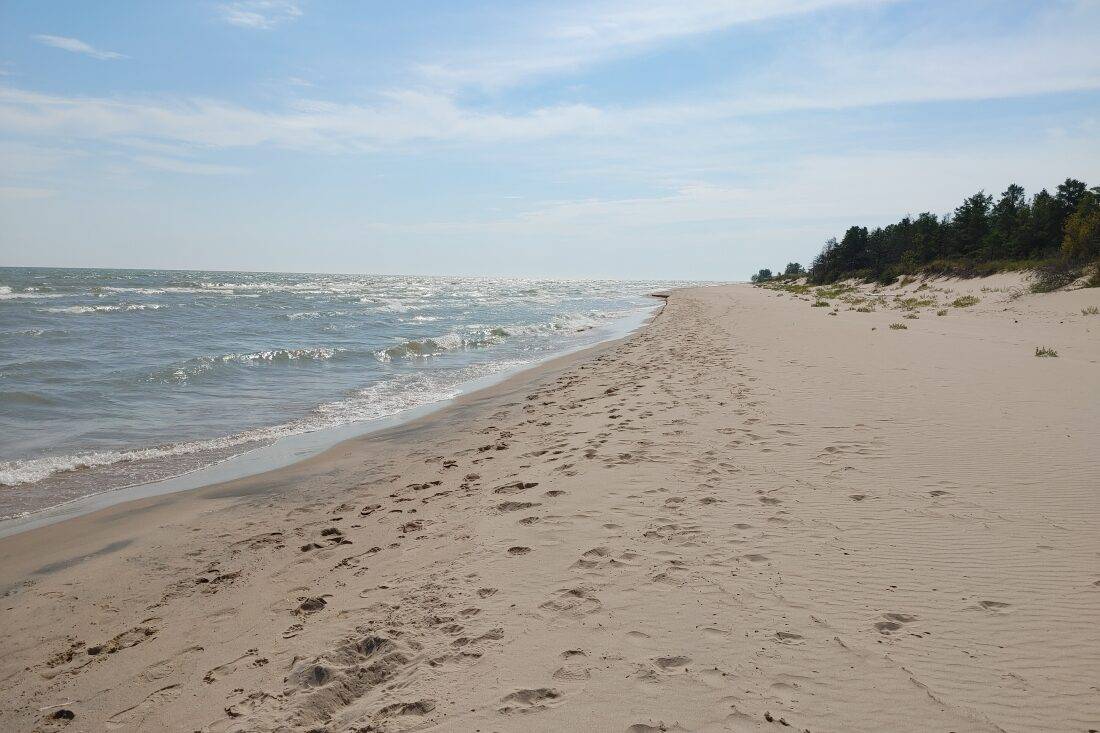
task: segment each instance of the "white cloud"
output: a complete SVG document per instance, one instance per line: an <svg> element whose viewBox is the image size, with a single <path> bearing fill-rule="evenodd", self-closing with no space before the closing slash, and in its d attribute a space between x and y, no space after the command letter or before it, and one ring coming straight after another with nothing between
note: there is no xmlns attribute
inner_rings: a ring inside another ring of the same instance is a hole
<svg viewBox="0 0 1100 733"><path fill-rule="evenodd" d="M556 6L553 12L514 20L516 27L508 36L512 40L448 61L422 65L421 70L428 78L448 83L500 86L516 83L533 76L575 71L591 65L645 50L674 40L723 30L734 26L811 13L843 6L890 3L898 0L679 0L612 0L607 2L572 3Z"/></svg>
<svg viewBox="0 0 1100 733"><path fill-rule="evenodd" d="M300 17L303 13L298 3L293 0L239 0L220 5L219 10L225 22L238 26L256 29L269 30L283 23L291 22Z"/></svg>
<svg viewBox="0 0 1100 733"><path fill-rule="evenodd" d="M41 34L33 36L33 39L45 45L71 52L85 55L102 60L114 60L127 58L127 56L117 52L101 50L94 47L79 39L52 35Z"/></svg>
<svg viewBox="0 0 1100 733"><path fill-rule="evenodd" d="M382 146L422 141L435 142L503 142L599 131L606 121L602 111L581 104L541 108L515 115L475 111L460 107L450 96L415 92L396 92L382 96L376 105L343 104L312 100L296 101L283 110L268 112L211 99L119 99L88 97L65 97L0 87L0 131L29 135L52 135L126 143L130 140L153 140L213 148L267 146L335 152L376 150Z"/></svg>

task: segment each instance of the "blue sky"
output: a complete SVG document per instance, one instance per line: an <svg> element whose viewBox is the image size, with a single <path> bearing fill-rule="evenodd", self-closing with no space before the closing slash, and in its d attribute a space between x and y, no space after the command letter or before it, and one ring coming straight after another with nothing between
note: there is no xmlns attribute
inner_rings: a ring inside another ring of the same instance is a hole
<svg viewBox="0 0 1100 733"><path fill-rule="evenodd" d="M947 212L976 189L998 192L1014 180L1033 192L1070 176L1100 184L1100 0L924 2L897 0L557 0L553 2L324 2L320 0L221 0L93 3L0 1L0 265L95 266L445 274L743 279L760 267L810 260L826 239L853 223L882 224L919 211Z"/></svg>

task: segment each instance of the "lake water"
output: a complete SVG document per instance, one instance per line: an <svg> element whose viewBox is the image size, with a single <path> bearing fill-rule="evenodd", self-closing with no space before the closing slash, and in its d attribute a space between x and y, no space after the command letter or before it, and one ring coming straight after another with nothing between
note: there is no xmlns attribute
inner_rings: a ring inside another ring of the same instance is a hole
<svg viewBox="0 0 1100 733"><path fill-rule="evenodd" d="M509 371L610 337L622 323L657 306L646 294L685 283L178 271L0 268L0 519L19 516L93 494L184 473L289 436L382 418L451 398L472 381Z"/></svg>

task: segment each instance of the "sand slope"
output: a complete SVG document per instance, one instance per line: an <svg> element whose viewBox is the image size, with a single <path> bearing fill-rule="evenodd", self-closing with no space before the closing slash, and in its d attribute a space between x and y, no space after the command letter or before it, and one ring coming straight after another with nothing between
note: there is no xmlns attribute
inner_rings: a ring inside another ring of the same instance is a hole
<svg viewBox="0 0 1100 733"><path fill-rule="evenodd" d="M1015 297L1013 278L847 294L815 309L811 297L741 286L677 291L657 321L627 340L535 371L410 426L352 442L296 467L223 486L128 505L1 541L4 635L0 651L0 728L7 730L603 730L640 732L662 730L1088 730L1100 727L1100 317L1079 312L1100 300L1100 290ZM945 306L966 290L982 298L974 307ZM935 299L907 311L897 296ZM1059 358L1035 358L1036 346L1056 347Z"/></svg>

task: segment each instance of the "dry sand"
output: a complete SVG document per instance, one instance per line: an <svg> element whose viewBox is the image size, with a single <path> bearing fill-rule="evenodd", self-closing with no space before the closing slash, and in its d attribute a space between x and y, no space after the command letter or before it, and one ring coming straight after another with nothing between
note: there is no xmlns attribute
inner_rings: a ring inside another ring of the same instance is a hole
<svg viewBox="0 0 1100 733"><path fill-rule="evenodd" d="M545 365L410 425L348 442L300 465L233 483L116 507L0 541L3 639L0 649L1 730L626 731L782 730L841 731L1086 731L1100 726L1100 317L1080 310L1100 303L1100 289L1015 298L1016 277L883 289L872 313L863 301L813 308L810 297L738 285L677 291L654 323L622 341ZM935 298L907 320L896 296ZM967 309L944 305L968 290L982 299ZM1058 358L1035 358L1039 345L1057 349Z"/></svg>

